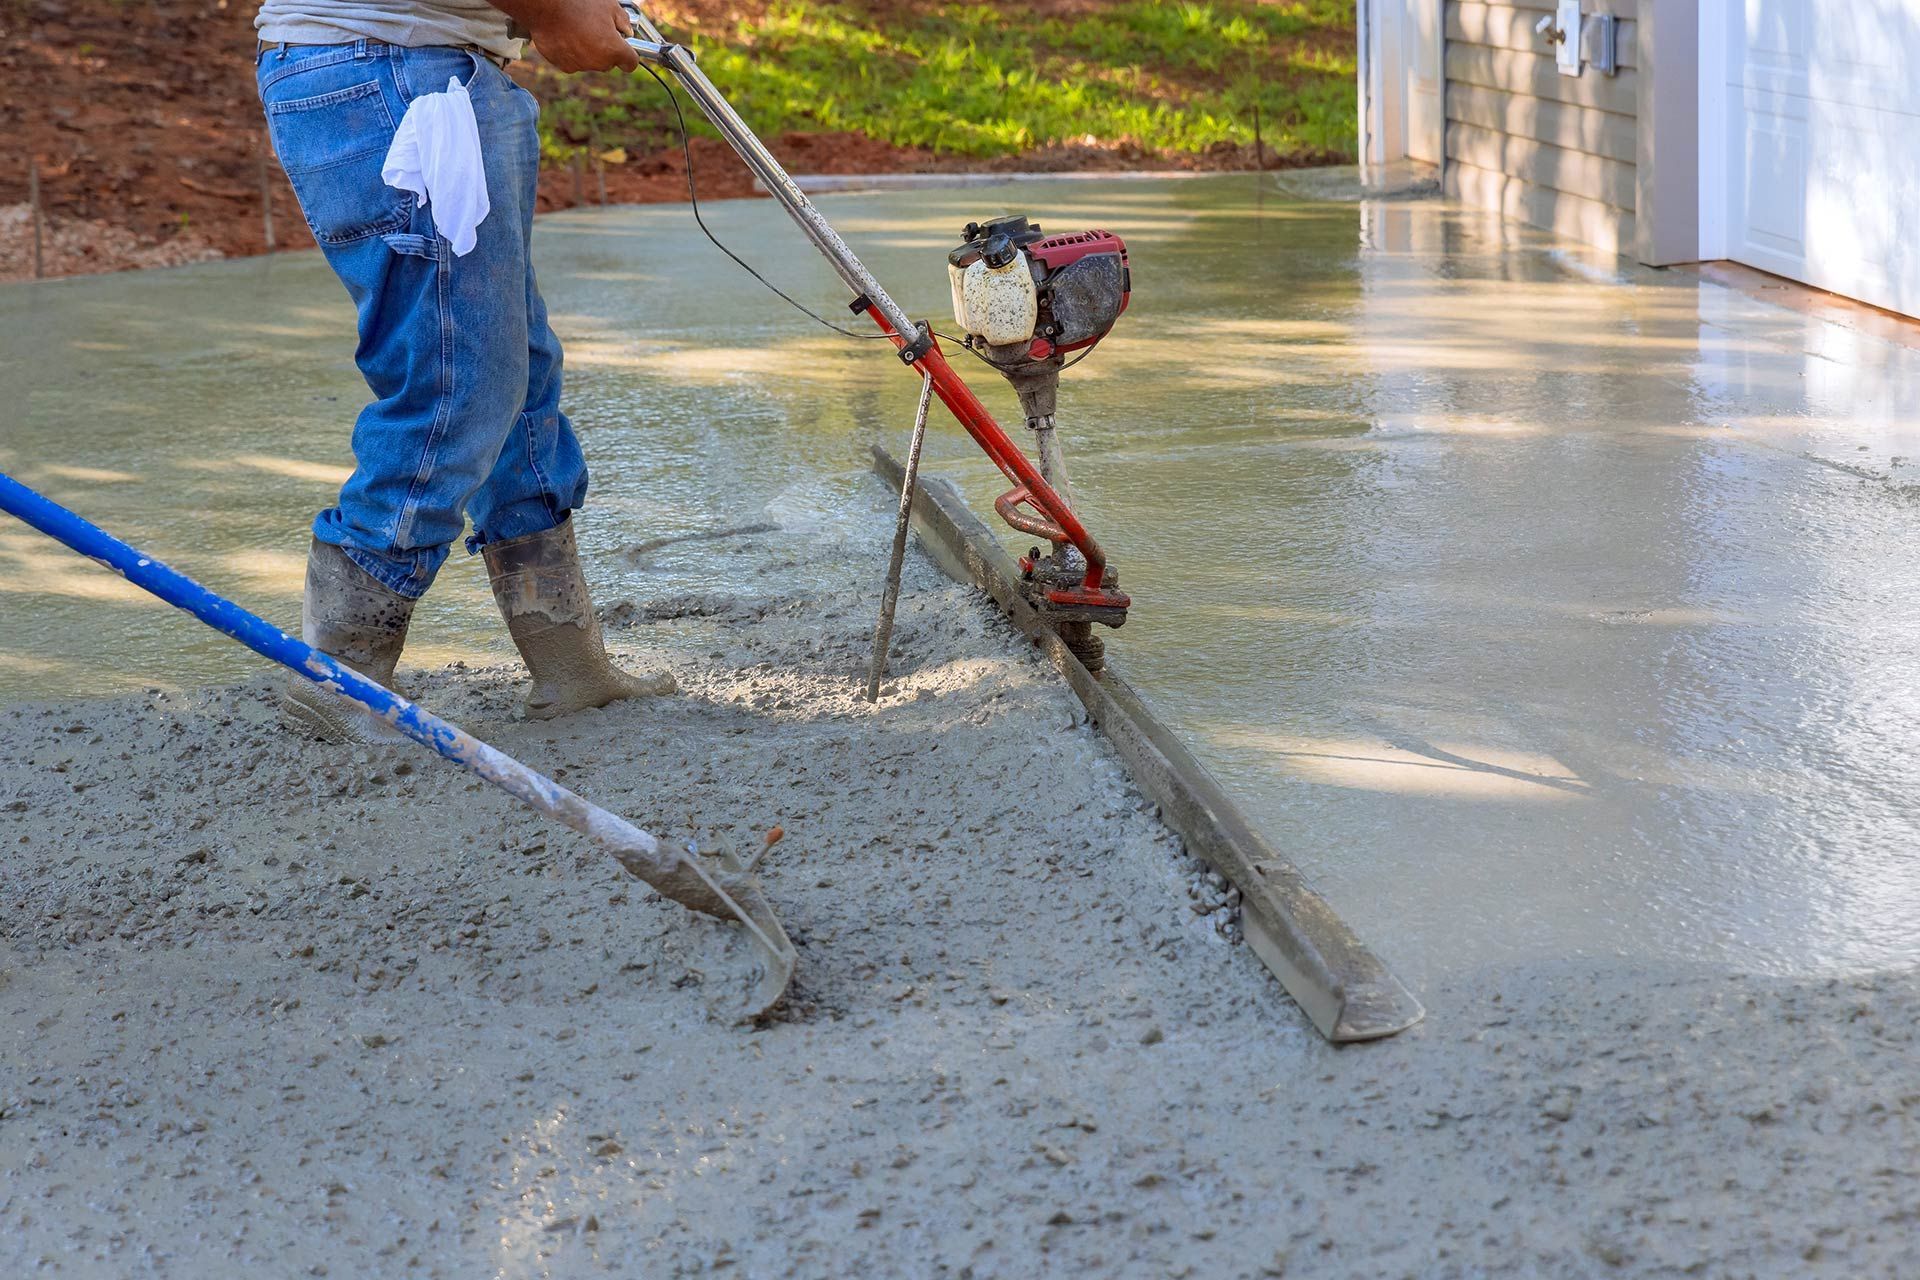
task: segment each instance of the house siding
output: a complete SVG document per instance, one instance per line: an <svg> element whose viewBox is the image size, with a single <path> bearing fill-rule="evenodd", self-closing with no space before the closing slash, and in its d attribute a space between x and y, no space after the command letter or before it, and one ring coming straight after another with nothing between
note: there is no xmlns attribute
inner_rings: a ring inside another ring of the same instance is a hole
<svg viewBox="0 0 1920 1280"><path fill-rule="evenodd" d="M1613 0L1603 9L1618 18L1617 45L1620 71L1611 77L1586 69L1579 78L1559 75L1548 43L1533 30L1540 18L1553 10L1553 0L1445 0L1445 185L1449 196L1614 252L1630 252L1634 246L1639 154L1637 119L1640 99L1637 0Z"/></svg>

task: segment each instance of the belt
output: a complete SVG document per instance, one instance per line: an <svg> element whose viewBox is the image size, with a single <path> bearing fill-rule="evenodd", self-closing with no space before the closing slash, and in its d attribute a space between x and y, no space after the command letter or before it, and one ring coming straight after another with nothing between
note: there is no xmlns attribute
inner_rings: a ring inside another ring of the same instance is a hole
<svg viewBox="0 0 1920 1280"><path fill-rule="evenodd" d="M279 49L311 47L332 47L339 44L363 43L368 45L394 48L429 47L401 45L374 37L356 37L352 40L321 43L288 41L257 42L256 55L270 49ZM503 70L510 65L510 59L475 44L429 46L456 49L478 55L492 62Z"/></svg>

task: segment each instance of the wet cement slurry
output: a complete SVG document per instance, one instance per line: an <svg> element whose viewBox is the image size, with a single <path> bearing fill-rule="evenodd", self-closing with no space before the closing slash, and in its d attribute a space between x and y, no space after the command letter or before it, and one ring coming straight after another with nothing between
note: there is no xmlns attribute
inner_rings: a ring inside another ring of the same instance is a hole
<svg viewBox="0 0 1920 1280"><path fill-rule="evenodd" d="M1114 649L1272 836L1427 1003L1429 1019L1395 1039L1337 1050L1316 1035L1233 934L1225 888L1196 873L1057 679L980 599L910 556L891 692L872 708L860 691L893 505L866 477L866 443L905 435L916 388L886 356L793 318L706 249L680 209L553 217L538 236L598 490L580 528L619 660L674 669L683 695L541 725L512 720L521 687L475 562L457 554L411 632L401 687L627 818L748 848L781 823L767 888L803 950L795 1002L775 1024L743 1031L710 1013L732 974L728 931L648 897L584 843L413 752L342 754L279 731L268 681L243 654L15 527L0 530L0 1273L74 1275L785 1276L1904 1276L1912 1271L1920 992L1909 949L1911 565L1906 534L1910 355L1688 279L1611 273L1536 236L1436 205L1365 209L1288 201L1252 178L839 196L822 202L915 312L944 307L941 249L963 218L1013 205L1060 226L1108 223L1134 244L1139 301L1109 345L1074 374L1063 409L1086 508L1140 602ZM351 316L316 257L0 290L0 464L274 618L294 618L307 516L339 480L358 384L347 358ZM710 220L805 298L838 295L766 202L717 206ZM928 459L985 507L994 488L967 441L943 429Z"/></svg>
<svg viewBox="0 0 1920 1280"><path fill-rule="evenodd" d="M968 216L1017 208L1056 228L1109 225L1131 242L1138 293L1115 335L1065 382L1061 421L1088 521L1109 545L1138 604L1113 652L1253 814L1382 955L1416 981L1528 957L1629 956L1807 977L1920 959L1913 699L1920 598L1912 499L1920 454L1920 354L1678 274L1622 270L1500 221L1434 204L1302 204L1250 177L1168 183L1050 183L823 197L822 205L913 312L944 314L943 246ZM272 617L293 618L307 517L346 473L346 423L361 397L345 341L347 306L316 254L0 290L2 465ZM864 443L904 433L902 377L874 346L828 333L774 300L704 244L683 208L650 208L547 218L539 236L543 279L569 350L570 404L597 470L590 552L648 592L713 586L725 540L619 558L623 546L766 521L801 529L856 517ZM0 696L86 694L231 680L257 663L18 528L0 531ZM456 552L416 626L418 661L508 657L476 562ZM825 306L838 287L764 201L714 206L715 228L785 285ZM959 479L982 509L998 478L955 427L941 424L926 466ZM981 391L1011 418L1012 398L982 369Z"/></svg>

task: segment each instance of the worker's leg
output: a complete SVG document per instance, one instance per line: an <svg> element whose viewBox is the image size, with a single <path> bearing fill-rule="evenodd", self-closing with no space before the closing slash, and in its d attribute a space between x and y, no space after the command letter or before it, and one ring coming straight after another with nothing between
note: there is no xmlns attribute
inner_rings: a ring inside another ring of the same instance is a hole
<svg viewBox="0 0 1920 1280"><path fill-rule="evenodd" d="M358 308L358 364L374 396L352 432L356 467L333 506L316 517L313 533L390 591L411 598L424 593L464 525L468 501L492 471L524 405L528 379L527 222L520 212L537 158L533 105L491 63L457 49L353 44L266 51L261 57L260 82L276 150L326 256ZM493 211L480 225L474 250L458 258L434 227L432 211L383 181L380 171L397 123L415 96L446 90L450 76L470 85ZM565 496L584 484L584 468L553 478Z"/></svg>
<svg viewBox="0 0 1920 1280"><path fill-rule="evenodd" d="M534 718L549 718L635 696L669 693L677 686L665 671L636 676L617 669L608 659L579 558L571 514L585 500L587 473L580 446L561 408L563 356L529 262L521 280L526 318L524 401L486 481L473 496L469 508L474 530L468 549L483 550L496 600L533 679L523 709ZM513 219L530 238L537 190L537 142L529 125L525 158L512 191L494 196L492 218ZM532 97L488 68L471 85L477 101L488 94L516 98L532 109Z"/></svg>
<svg viewBox="0 0 1920 1280"><path fill-rule="evenodd" d="M383 682L390 682L416 598L426 590L462 528L467 500L491 470L524 401L528 358L524 281L527 264L524 226L515 216L482 223L474 251L457 259L414 197L386 184L380 173L398 121L416 96L472 79L483 61L449 48L407 50L360 43L267 50L259 60L259 83L275 148L319 244L357 307L359 341L355 359L375 399L360 414L351 437L356 467L334 506L315 517L302 627L308 642ZM490 189L512 198L524 157L515 151L532 126L530 113L517 101L493 95L475 101ZM287 691L288 718L335 739L369 737L369 721L306 681L295 680Z"/></svg>
<svg viewBox="0 0 1920 1280"><path fill-rule="evenodd" d="M475 530L469 547L483 549L495 598L533 679L523 710L531 718L550 718L636 696L670 694L678 686L669 672L630 675L610 662L580 562L571 512L583 499L587 482L578 442L559 405L562 383L562 349L549 324L532 270L526 277L529 325L529 375L527 402L489 479L470 507ZM578 476L573 488L554 484L555 477Z"/></svg>
<svg viewBox="0 0 1920 1280"><path fill-rule="evenodd" d="M474 531L468 550L477 550L487 543L514 539L555 527L584 502L588 486L587 466L571 424L560 408L563 380L562 345L548 322L546 307L530 264L524 281L527 313L527 382L524 402L490 475L473 497L469 509ZM527 206L530 232L532 178L530 174Z"/></svg>
<svg viewBox="0 0 1920 1280"><path fill-rule="evenodd" d="M537 287L530 257L525 257L516 280L500 280L500 289L516 291L524 322L520 331L522 376L514 420L486 478L472 497L469 509L474 532L468 543L470 552L489 542L513 539L556 527L585 500L588 484L586 464L574 432L560 408L563 379L561 343L549 325L545 304ZM469 86L479 112L484 104L503 120L519 113L523 127L498 143L501 182L490 185L491 219L515 230L522 245L530 244L537 198L539 151L536 100L493 64L485 64Z"/></svg>

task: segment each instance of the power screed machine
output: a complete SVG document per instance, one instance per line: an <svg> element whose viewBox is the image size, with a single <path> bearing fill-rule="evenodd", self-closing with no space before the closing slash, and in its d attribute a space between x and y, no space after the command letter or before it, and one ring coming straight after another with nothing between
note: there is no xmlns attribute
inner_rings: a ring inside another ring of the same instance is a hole
<svg viewBox="0 0 1920 1280"><path fill-rule="evenodd" d="M1013 486L993 503L1007 525L1048 545L1036 545L1020 560L1026 597L1091 671L1102 667L1104 646L1091 627L1123 625L1130 603L1104 550L1076 515L1055 422L1060 372L1087 355L1106 336L1129 303L1131 280L1127 249L1119 237L1103 229L1052 235L1022 215L967 223L948 261L954 316L963 333L958 343L1004 376L1014 388L1036 443L1038 466L1017 446L949 362L932 325L907 316L700 69L692 51L665 38L636 3L622 2L637 35L627 40L649 72L661 67L672 76L853 292L852 313L869 317L924 382L906 469L898 528L868 693L875 696L884 659L929 399L936 395Z"/></svg>

